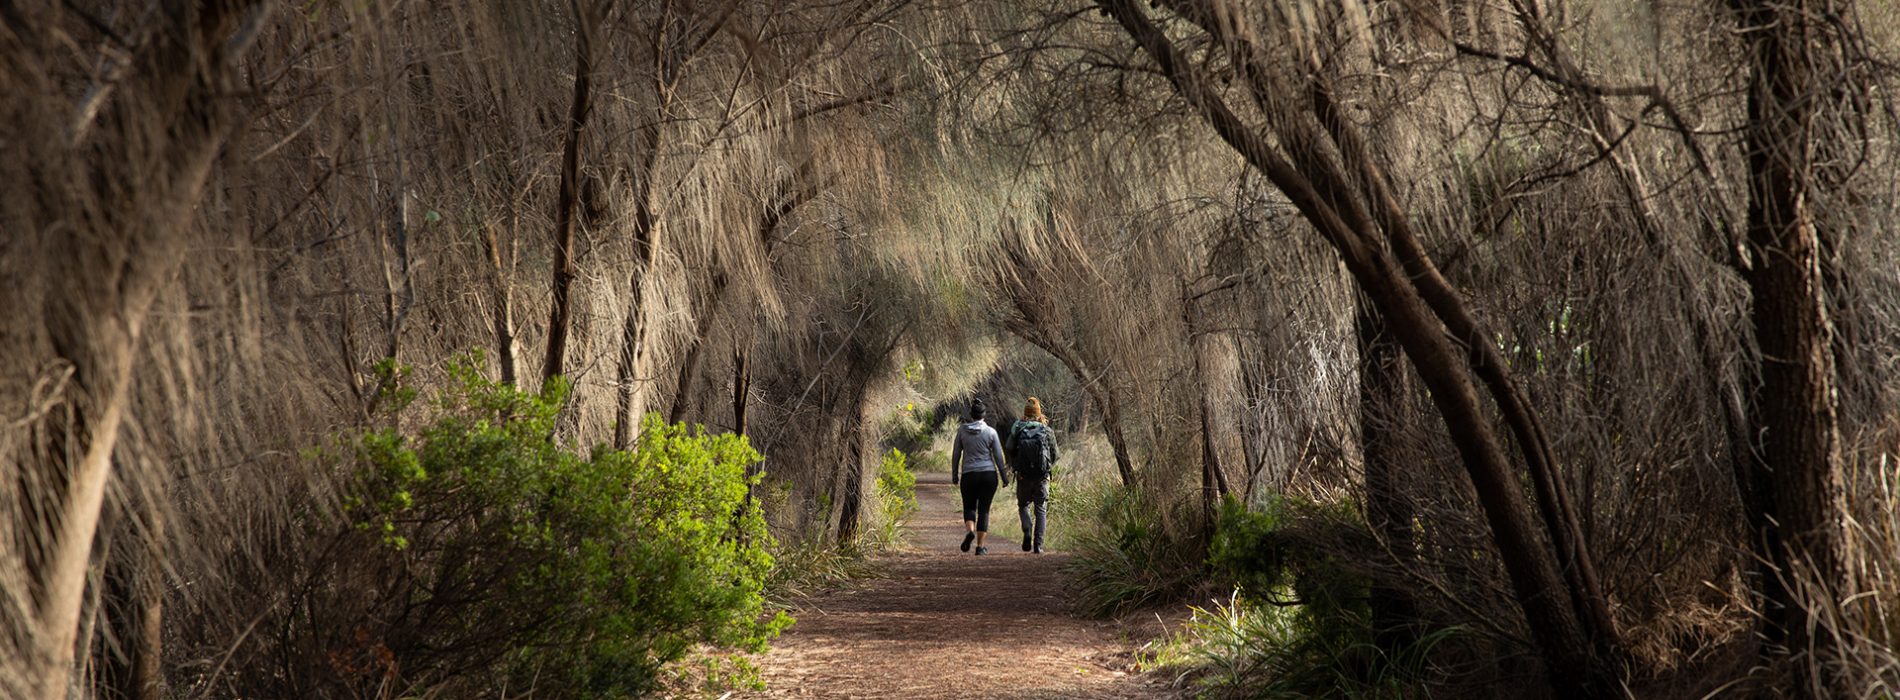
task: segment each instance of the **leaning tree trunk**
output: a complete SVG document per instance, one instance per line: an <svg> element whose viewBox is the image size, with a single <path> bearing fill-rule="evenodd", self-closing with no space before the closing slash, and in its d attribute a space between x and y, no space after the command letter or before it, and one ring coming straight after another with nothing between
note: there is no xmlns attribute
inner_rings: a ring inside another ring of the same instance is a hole
<svg viewBox="0 0 1900 700"><path fill-rule="evenodd" d="M1748 189L1747 237L1753 260L1744 273L1751 299L1751 319L1760 360L1760 379L1748 413L1759 447L1750 472L1749 519L1763 567L1761 574L1767 640L1795 654L1813 654L1794 663L1796 693L1815 698L1846 693L1843 679L1828 672L1840 642L1828 625L1809 617L1808 602L1790 584L1797 578L1822 584L1818 593L1827 596L1847 581L1842 523L1846 513L1837 409L1832 331L1826 299L1816 201L1826 195L1815 176L1815 153L1824 137L1828 81L1843 78L1829 67L1839 43L1827 18L1837 18L1842 8L1830 0L1735 1L1749 51L1748 120L1745 139Z"/></svg>
<svg viewBox="0 0 1900 700"><path fill-rule="evenodd" d="M1098 0L1098 5L1115 19L1177 90L1224 140L1276 186L1340 255L1362 290L1370 296L1400 345L1416 367L1461 456L1531 634L1540 651L1553 690L1566 697L1595 697L1614 692L1619 676L1613 632L1587 624L1576 603L1589 597L1559 562L1558 552L1543 537L1545 529L1524 497L1511 462L1493 426L1472 377L1474 368L1452 336L1467 339L1435 305L1446 301L1421 286L1386 246L1389 241L1399 253L1406 253L1387 206L1374 219L1371 206L1356 197L1355 188L1334 186L1352 181L1318 143L1326 137L1287 106L1273 103L1283 96L1255 88L1257 100L1293 157L1290 161L1266 135L1246 125L1207 83L1211 78L1202 73L1147 16L1145 8L1132 0ZM1255 86L1270 80L1248 51L1235 50L1244 77ZM1198 14L1218 40L1224 25L1215 12L1173 1L1177 11ZM1337 137L1332 138L1344 156L1351 159L1354 143ZM1565 559L1573 564L1588 553L1570 549ZM1524 444L1527 452L1540 446L1534 441Z"/></svg>
<svg viewBox="0 0 1900 700"><path fill-rule="evenodd" d="M1123 428L1119 404L1112 388L1105 385L1104 377L1091 375L1076 352L1053 339L1036 331L1033 322L1007 324L1012 333L1049 353L1065 366L1099 409L1101 426L1112 451L1123 488L1133 488L1135 478L1132 460Z"/></svg>
<svg viewBox="0 0 1900 700"><path fill-rule="evenodd" d="M1130 452L1123 428L1120 411L1111 390L1104 390L1095 395L1097 405L1101 407L1102 423L1105 436L1109 443L1121 483L1124 488L1134 488L1135 475Z"/></svg>
<svg viewBox="0 0 1900 700"><path fill-rule="evenodd" d="M101 515L123 424L131 420L131 393L143 331L154 303L184 260L181 240L236 116L235 64L261 27L268 6L239 2L200 3L175 0L157 3L128 45L121 80L91 86L74 122L71 97L76 86L60 83L63 68L48 61L63 54L41 38L61 30L58 11L9 3L4 13L13 29L0 32L0 90L8 93L0 135L11 150L0 181L21 188L0 198L0 226L45 250L47 270L41 308L15 311L39 314L52 350L71 376L63 407L37 428L54 439L16 465L22 488L4 526L17 546L0 555L12 600L0 620L7 628L0 643L0 695L59 700L75 695L69 689Z"/></svg>

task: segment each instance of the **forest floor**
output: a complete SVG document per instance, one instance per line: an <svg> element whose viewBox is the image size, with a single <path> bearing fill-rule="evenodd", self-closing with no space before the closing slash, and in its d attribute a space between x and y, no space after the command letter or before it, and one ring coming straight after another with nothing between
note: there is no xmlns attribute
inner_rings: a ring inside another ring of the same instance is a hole
<svg viewBox="0 0 1900 700"><path fill-rule="evenodd" d="M906 525L903 546L880 561L883 575L811 597L802 604L797 623L758 661L768 690L745 698L1043 699L1048 698L1151 698L1172 696L1162 681L1133 671L1134 646L1154 635L1145 624L1083 618L1065 605L1066 578L1058 570L1069 555L1057 552L1038 555L1022 552L1019 539L991 538L988 555L978 556L958 551L963 532L958 496L944 474L924 474L917 485L918 510ZM1013 489L1000 489L992 517L993 534L1016 533ZM1049 527L1062 526L1061 514L1053 511Z"/></svg>

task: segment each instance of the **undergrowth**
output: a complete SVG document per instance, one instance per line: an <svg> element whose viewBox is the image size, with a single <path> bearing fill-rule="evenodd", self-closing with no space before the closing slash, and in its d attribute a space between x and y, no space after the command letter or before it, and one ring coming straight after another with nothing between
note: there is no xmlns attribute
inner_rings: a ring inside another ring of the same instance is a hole
<svg viewBox="0 0 1900 700"><path fill-rule="evenodd" d="M1350 507L1276 498L1252 510L1226 501L1211 541L1199 539L1196 513L1159 507L1142 494L1103 481L1074 491L1063 505L1077 515L1060 541L1076 554L1066 571L1074 578L1074 603L1086 613L1112 615L1186 599L1218 586L1232 593L1209 607L1190 607L1191 618L1167 638L1146 645L1137 655L1142 671L1170 674L1176 687L1207 698L1283 698L1306 697L1387 698L1426 697L1449 674L1443 662L1469 635L1458 627L1378 626L1371 611L1372 583L1328 543L1365 539L1360 518Z"/></svg>
<svg viewBox="0 0 1900 700"><path fill-rule="evenodd" d="M1113 615L1152 604L1184 598L1202 582L1205 567L1199 556L1206 546L1184 528L1171 525L1165 511L1142 494L1105 481L1066 489L1060 500L1061 527L1052 527L1052 544L1075 555L1063 568L1074 581L1074 603L1085 613L1100 616Z"/></svg>
<svg viewBox="0 0 1900 700"><path fill-rule="evenodd" d="M909 467L910 459L903 451L892 449L881 457L873 494L871 520L856 541L840 545L821 531L808 532L780 544L775 554L776 565L767 578L766 597L776 605L794 608L798 601L811 595L848 582L877 576L880 570L872 555L893 549L901 542L904 523L917 512L915 473ZM927 453L918 462L929 465L931 456L942 462L941 454Z"/></svg>
<svg viewBox="0 0 1900 700"><path fill-rule="evenodd" d="M1137 654L1137 666L1141 671L1172 674L1174 686L1192 689L1199 697L1262 699L1331 697L1336 698L1411 698L1432 696L1430 685L1421 682L1434 676L1433 651L1462 634L1457 628L1442 628L1390 649L1372 643L1368 628L1359 636L1337 626L1338 620L1324 620L1306 606L1272 604L1241 596L1237 591L1225 602L1216 601L1211 608L1192 607L1192 617L1169 638L1145 645Z"/></svg>
<svg viewBox="0 0 1900 700"><path fill-rule="evenodd" d="M775 553L776 565L766 579L765 598L774 606L795 610L802 599L847 582L874 577L880 572L874 561L860 548L839 546L822 536L804 537L794 543L782 544Z"/></svg>

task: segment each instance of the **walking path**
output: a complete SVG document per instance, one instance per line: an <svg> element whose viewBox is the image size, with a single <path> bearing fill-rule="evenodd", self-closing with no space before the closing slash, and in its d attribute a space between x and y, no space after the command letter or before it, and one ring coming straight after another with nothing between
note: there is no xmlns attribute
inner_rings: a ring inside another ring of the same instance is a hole
<svg viewBox="0 0 1900 700"><path fill-rule="evenodd" d="M906 547L885 562L886 576L809 599L796 624L759 661L768 690L755 698L894 698L904 700L952 699L1151 698L1168 695L1158 682L1130 673L1131 649L1112 622L1081 618L1066 610L1060 566L1067 556L1060 553L1034 555L1020 551L1020 541L991 540L989 554L979 557L957 551L963 530L957 496L944 474L921 474L916 492L920 508L906 528ZM1014 501L1003 488L991 519L1015 521ZM1054 517L1051 528L1063 525Z"/></svg>

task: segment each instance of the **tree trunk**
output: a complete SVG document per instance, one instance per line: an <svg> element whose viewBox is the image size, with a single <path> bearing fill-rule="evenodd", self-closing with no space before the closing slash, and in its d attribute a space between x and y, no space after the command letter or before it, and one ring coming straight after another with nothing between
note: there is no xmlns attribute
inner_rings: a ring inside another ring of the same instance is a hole
<svg viewBox="0 0 1900 700"><path fill-rule="evenodd" d="M742 436L747 435L747 402L750 390L750 375L747 363L748 354L743 348L734 351L734 387L732 403L734 432Z"/></svg>
<svg viewBox="0 0 1900 700"><path fill-rule="evenodd" d="M616 400L613 445L616 449L626 449L632 444L639 419L635 405L638 395L639 367L644 355L644 336L645 316L644 289L641 283L643 274L636 273L623 330L619 359L617 367Z"/></svg>
<svg viewBox="0 0 1900 700"><path fill-rule="evenodd" d="M734 350L733 394L732 398L733 428L734 433L749 440L747 433L747 401L750 391L750 378L747 351L742 347ZM755 497L755 488L753 483L762 468L762 464L755 463L746 466L746 490L743 507L749 512Z"/></svg>
<svg viewBox="0 0 1900 700"><path fill-rule="evenodd" d="M493 307L497 361L501 383L513 386L517 381L516 343L510 282L494 226L490 225L485 227L483 239L485 250L491 265L491 303Z"/></svg>
<svg viewBox="0 0 1900 700"><path fill-rule="evenodd" d="M1124 488L1133 488L1135 476L1131 456L1125 436L1119 406L1110 388L1089 386L1088 390L1099 410L1103 430L1116 463L1121 483ZM1086 382L1086 377L1078 374L1078 380Z"/></svg>
<svg viewBox="0 0 1900 700"><path fill-rule="evenodd" d="M1581 623L1575 602L1583 593L1565 576L1515 478L1512 465L1485 412L1464 353L1451 340L1450 329L1408 274L1385 248L1363 202L1352 200L1353 190L1315 186L1314 174L1328 181L1347 181L1311 143L1309 132L1282 134L1278 142L1296 148L1301 160L1289 163L1265 137L1244 124L1148 16L1134 0L1099 0L1101 8L1116 19L1184 98L1222 137L1278 188L1341 256L1362 290L1370 296L1408 357L1414 361L1465 465L1531 633L1538 646L1554 690L1566 697L1595 697L1614 692L1618 674L1616 660L1603 651L1612 644ZM1298 123L1291 115L1275 114L1281 126ZM1340 143L1341 151L1351 153L1350 144Z"/></svg>
<svg viewBox="0 0 1900 700"><path fill-rule="evenodd" d="M1086 431L1089 427L1089 420L1088 408L1091 402L1087 392L1082 392L1077 397L1066 426L1068 431L1078 435Z"/></svg>
<svg viewBox="0 0 1900 700"><path fill-rule="evenodd" d="M1112 390L1089 373L1076 353L1052 339L1035 332L1027 323L1009 327L1017 336L1049 353L1065 366L1099 409L1101 425L1112 451L1123 487L1132 489L1134 480L1134 469L1123 430L1119 407Z"/></svg>
<svg viewBox="0 0 1900 700"><path fill-rule="evenodd" d="M1202 438L1202 493L1204 525L1205 531L1210 537L1215 531L1217 524L1220 500L1229 493L1225 477L1221 470L1218 453L1214 446L1207 399L1203 396L1199 409Z"/></svg>
<svg viewBox="0 0 1900 700"><path fill-rule="evenodd" d="M630 273L630 297L623 328L620 358L617 375L617 396L613 445L619 449L625 449L632 443L640 416L635 404L639 394L641 367L645 359L645 343L648 324L646 320L645 286L647 274L654 268L660 245L651 198L659 145L659 126L651 125L641 130L640 146L644 149L639 170L634 217L634 250L636 258Z"/></svg>
<svg viewBox="0 0 1900 700"><path fill-rule="evenodd" d="M1377 163L1356 129L1340 112L1329 91L1315 80L1310 92L1317 116L1357 174L1377 227L1381 229L1409 280L1432 313L1464 347L1466 365L1491 395L1517 444L1532 482L1539 513L1565 579L1571 605L1598 655L1617 664L1622 654L1615 627L1576 513L1539 417L1493 340L1427 254ZM1335 173L1328 177L1335 187L1345 187L1347 179Z"/></svg>
<svg viewBox="0 0 1900 700"><path fill-rule="evenodd" d="M1753 265L1744 272L1752 303L1750 318L1760 356L1760 379L1748 412L1759 447L1750 472L1749 520L1764 567L1761 574L1767 640L1797 655L1813 654L1794 661L1795 693L1814 698L1848 693L1843 679L1830 673L1840 643L1829 624L1811 618L1801 592L1787 585L1794 580L1814 580L1828 596L1847 580L1842 523L1846 513L1836 399L1835 367L1814 201L1826 195L1816 177L1814 157L1822 127L1815 122L1829 117L1819 95L1836 78L1827 64L1836 47L1824 18L1837 18L1841 10L1828 0L1734 1L1751 56L1746 144L1748 192L1747 235Z"/></svg>
<svg viewBox="0 0 1900 700"><path fill-rule="evenodd" d="M1355 321L1359 358L1359 425L1365 509L1368 526L1401 569L1415 556L1412 532L1413 511L1398 477L1402 466L1394 449L1400 430L1393 422L1405 415L1407 396L1407 373L1398 347L1383 329L1383 322L1365 295L1357 295ZM1405 589L1393 586L1390 578L1375 578L1368 595L1375 640L1388 653L1404 647L1416 637L1411 631L1418 621L1417 603Z"/></svg>
<svg viewBox="0 0 1900 700"><path fill-rule="evenodd" d="M6 125L0 135L35 185L29 202L0 201L0 220L23 224L8 235L35 236L49 248L47 287L39 312L54 353L72 372L63 413L41 426L61 449L40 452L18 467L28 486L17 496L46 517L9 524L24 542L4 559L34 563L19 574L23 587L11 591L27 638L1 641L12 653L0 661L0 694L44 700L68 699L100 519L122 426L130 419L131 393L143 330L158 296L182 263L189 222L232 124L238 122L234 65L256 35L266 13L262 6L239 2L156 2L131 43L126 76L68 134L52 134L42 124L65 124L71 112L70 93L46 72L27 70L11 76L9 100L18 100L19 113L44 112L44 123ZM6 65L31 67L43 60L32 39L15 34L0 43ZM31 8L9 8L10 19L26 19L25 27L56 27L60 22Z"/></svg>
<svg viewBox="0 0 1900 700"><path fill-rule="evenodd" d="M156 507L145 508L144 525L121 522L106 556L104 582L103 610L111 642L100 659L105 697L117 700L159 700L162 676L163 551L164 543L163 521L157 516ZM120 521L127 519L123 510L118 509Z"/></svg>
<svg viewBox="0 0 1900 700"><path fill-rule="evenodd" d="M579 153L591 104L594 18L587 0L572 0L571 8L576 23L575 74L562 156L559 187L554 215L554 268L548 337L542 372L543 384L565 373L565 355L571 316L571 288L577 273L574 260L575 211L580 187Z"/></svg>
<svg viewBox="0 0 1900 700"><path fill-rule="evenodd" d="M1220 463L1219 454L1215 444L1210 405L1211 399L1206 389L1209 385L1201 349L1197 301L1188 295L1186 285L1182 284L1183 313L1182 318L1187 335L1188 349L1191 356L1195 383L1200 389L1198 408L1201 435L1202 457L1202 498L1205 531L1211 536L1216 526L1219 500L1230 494L1229 485Z"/></svg>
<svg viewBox="0 0 1900 700"><path fill-rule="evenodd" d="M1243 502L1252 503L1255 490L1266 467L1265 447L1260 443L1265 421L1261 416L1262 401L1261 388L1265 383L1258 380L1252 368L1257 364L1250 363L1239 337L1234 337L1234 350L1236 354L1244 415L1239 427L1246 468L1243 486Z"/></svg>
<svg viewBox="0 0 1900 700"><path fill-rule="evenodd" d="M847 546L854 542L860 530L864 473L863 421L861 415L845 432L848 442L846 452L845 475L838 528L838 543L842 546Z"/></svg>

